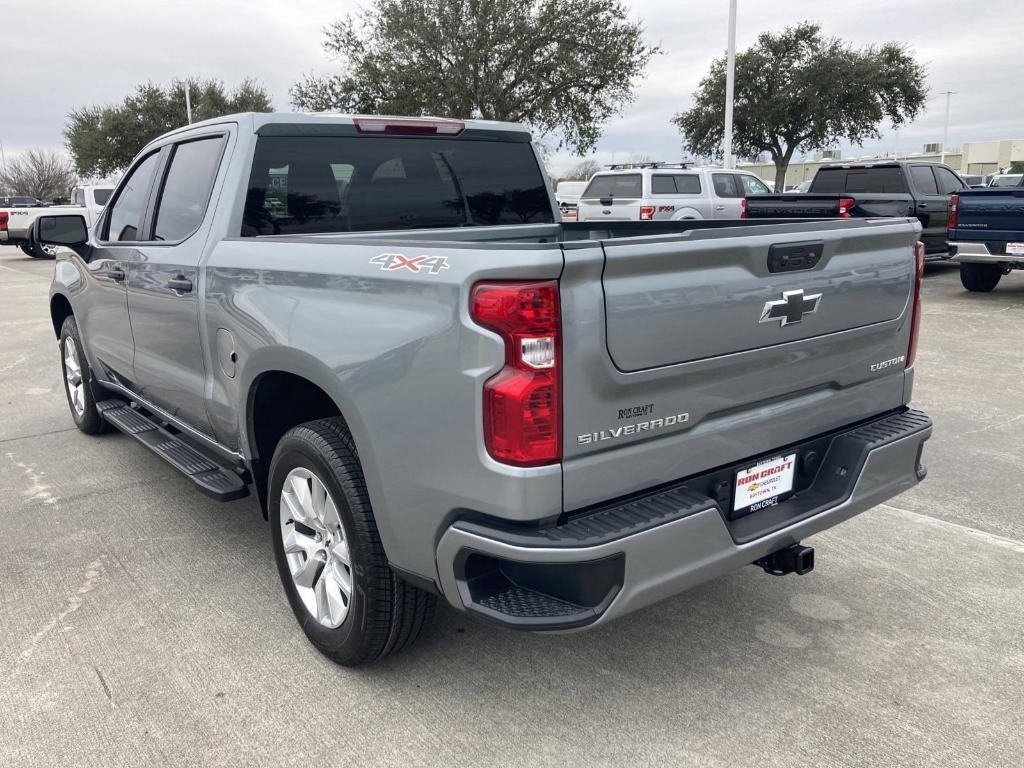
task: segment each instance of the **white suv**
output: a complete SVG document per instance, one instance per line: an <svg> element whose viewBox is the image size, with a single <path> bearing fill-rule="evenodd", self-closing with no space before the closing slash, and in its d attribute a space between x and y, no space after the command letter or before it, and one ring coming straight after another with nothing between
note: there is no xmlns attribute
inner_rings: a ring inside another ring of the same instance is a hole
<svg viewBox="0 0 1024 768"><path fill-rule="evenodd" d="M740 219L742 199L750 195L770 194L770 190L761 179L748 172L715 168L691 168L686 166L653 163L639 166L613 166L594 175L581 197L578 208L578 221L632 221L698 219Z"/></svg>

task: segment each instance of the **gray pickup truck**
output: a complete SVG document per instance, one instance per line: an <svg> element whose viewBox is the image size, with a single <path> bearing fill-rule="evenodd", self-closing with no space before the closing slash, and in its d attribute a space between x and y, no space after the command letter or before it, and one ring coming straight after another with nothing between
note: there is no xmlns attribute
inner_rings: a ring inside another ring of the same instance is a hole
<svg viewBox="0 0 1024 768"><path fill-rule="evenodd" d="M775 575L812 569L814 551L800 541L894 496L923 479L922 449L932 430L928 417L910 408L923 262L916 219L562 223L528 132L518 125L454 120L246 114L195 124L152 141L130 167L91 234L82 216L55 213L36 220L37 241L59 247L49 304L74 422L89 435L114 427L138 440L216 499L237 499L254 489L270 527L277 566L291 607L308 638L327 656L345 665L372 661L411 644L440 596L454 607L518 630L561 631L598 625L748 563Z"/></svg>

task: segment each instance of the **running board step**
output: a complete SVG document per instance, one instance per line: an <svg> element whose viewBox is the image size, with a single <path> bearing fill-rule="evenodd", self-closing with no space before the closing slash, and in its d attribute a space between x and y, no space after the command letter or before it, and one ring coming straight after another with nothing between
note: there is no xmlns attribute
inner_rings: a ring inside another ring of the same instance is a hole
<svg viewBox="0 0 1024 768"><path fill-rule="evenodd" d="M113 398L99 402L95 405L103 419L124 433L134 438L189 478L205 494L219 501L232 501L249 495L248 487L237 473L226 467L220 465L162 427L158 423L120 399Z"/></svg>

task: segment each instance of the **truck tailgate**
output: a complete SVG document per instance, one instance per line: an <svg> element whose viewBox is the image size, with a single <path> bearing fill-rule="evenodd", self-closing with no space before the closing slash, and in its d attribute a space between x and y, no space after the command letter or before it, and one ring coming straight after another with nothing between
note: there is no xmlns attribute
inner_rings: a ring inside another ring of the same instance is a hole
<svg viewBox="0 0 1024 768"><path fill-rule="evenodd" d="M965 190L960 193L958 199L957 226L950 236L950 240L991 241L1019 240L1024 238L1024 188L993 188L980 190Z"/></svg>
<svg viewBox="0 0 1024 768"><path fill-rule="evenodd" d="M903 404L904 375L915 275L914 245L921 230L915 220L899 220L735 227L689 232L684 235L601 241L605 261L601 281L604 316L598 323L570 314L576 289L570 251L561 285L570 313L565 317L564 498L568 510L774 450L786 444L841 427Z"/></svg>

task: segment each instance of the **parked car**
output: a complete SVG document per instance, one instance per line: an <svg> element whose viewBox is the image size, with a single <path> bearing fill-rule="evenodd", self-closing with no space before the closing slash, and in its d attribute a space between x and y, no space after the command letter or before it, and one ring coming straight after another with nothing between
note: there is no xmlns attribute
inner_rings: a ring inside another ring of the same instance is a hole
<svg viewBox="0 0 1024 768"><path fill-rule="evenodd" d="M9 208L20 208L43 207L47 204L32 196L0 196L0 209Z"/></svg>
<svg viewBox="0 0 1024 768"><path fill-rule="evenodd" d="M916 217L922 224L922 237L929 259L947 259L951 255L946 236L946 225L949 196L966 188L965 181L954 171L944 164L916 161L889 161L866 164L827 164L818 170L806 194L794 194L747 197L744 217L755 219L802 218L847 218Z"/></svg>
<svg viewBox="0 0 1024 768"><path fill-rule="evenodd" d="M555 197L561 213L562 219L567 221L576 220L577 216L577 210L580 196L588 185L588 181L560 181L556 186L555 193Z"/></svg>
<svg viewBox="0 0 1024 768"><path fill-rule="evenodd" d="M794 185L785 191L788 193L804 193L808 191L811 185L812 181L811 180L807 180L797 185Z"/></svg>
<svg viewBox="0 0 1024 768"><path fill-rule="evenodd" d="M923 265L919 223L905 219L767 223L743 220L562 223L527 129L504 122L245 113L205 121L165 134L142 149L92 231L83 215L52 210L34 224L39 241L60 248L49 299L71 417L89 435L115 426L146 446L215 499L236 499L253 489L271 526L273 549L288 602L308 639L327 656L346 665L372 661L409 646L426 622L439 594L454 607L515 630L560 631L597 626L742 565L755 564L773 574L808 572L814 551L798 542L896 495L924 478L921 451L932 430L928 416L910 409ZM668 178L707 180L722 172L671 173ZM741 187L743 174L722 173Z"/></svg>
<svg viewBox="0 0 1024 768"><path fill-rule="evenodd" d="M988 186L989 177L987 175L969 174L961 174L961 177L969 188L984 188Z"/></svg>
<svg viewBox="0 0 1024 768"><path fill-rule="evenodd" d="M1020 186L1022 177L1024 179L1024 174L995 174L990 177L988 187L1015 187Z"/></svg>
<svg viewBox="0 0 1024 768"><path fill-rule="evenodd" d="M74 188L71 192L71 206L54 206L35 207L23 206L5 208L0 205L0 245L17 246L25 253L34 258L53 258L52 249L45 248L32 240L32 225L36 218L43 213L55 210L66 210L72 206L82 209L90 226L94 224L112 192L114 187L107 185L88 185ZM23 200L35 198L18 198Z"/></svg>
<svg viewBox="0 0 1024 768"><path fill-rule="evenodd" d="M579 205L579 221L648 221L671 220L740 219L741 202L746 195L768 195L770 191L763 181L752 173L716 168L702 168L654 163L650 164L619 166L595 174L581 197Z"/></svg>
<svg viewBox="0 0 1024 768"><path fill-rule="evenodd" d="M1014 187L1004 183L984 190L976 189L964 190L950 199L948 238L960 268L961 282L968 291L988 292L994 289L1004 275L1011 271L1024 269L1024 177L1017 175L1017 183Z"/></svg>

